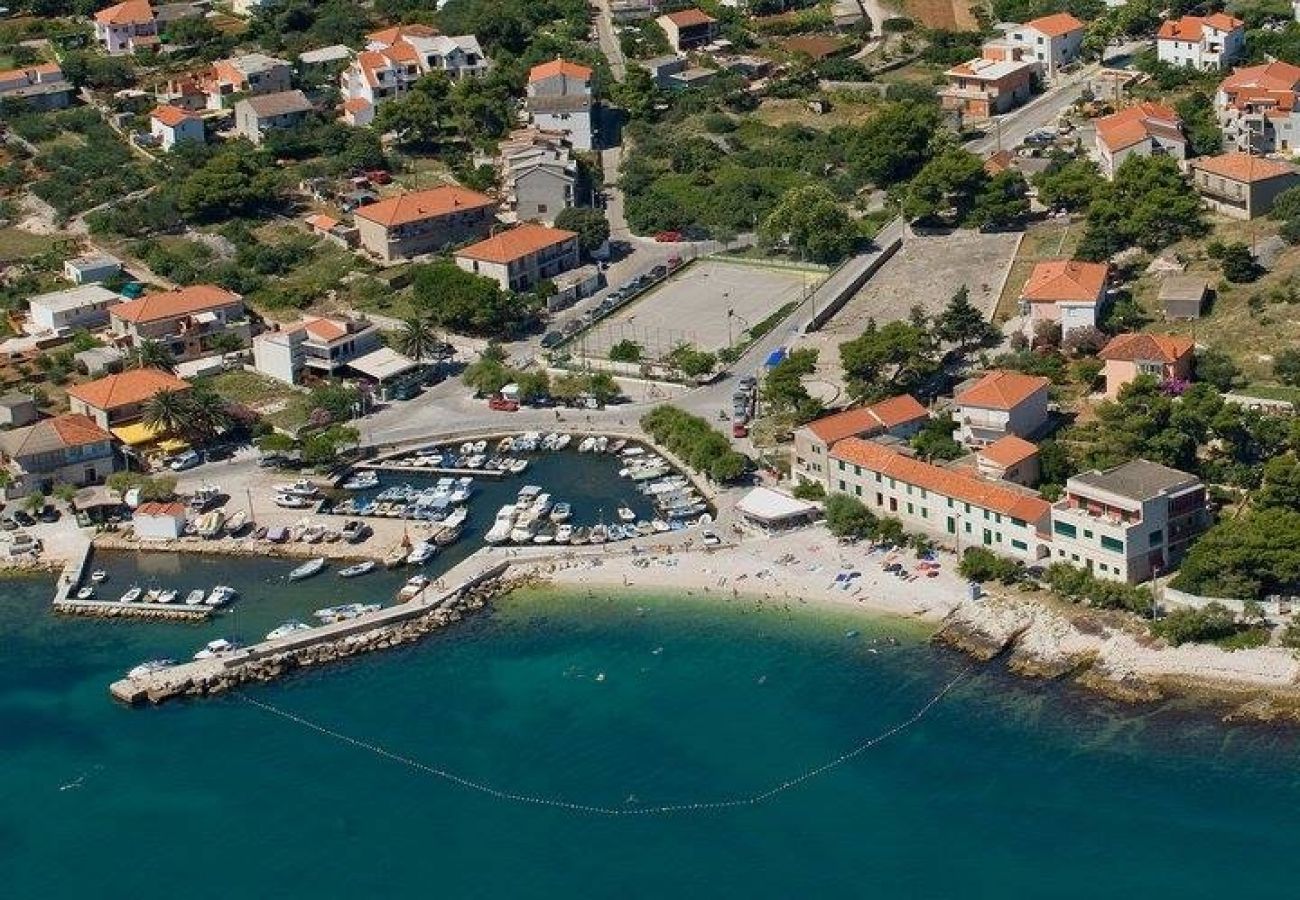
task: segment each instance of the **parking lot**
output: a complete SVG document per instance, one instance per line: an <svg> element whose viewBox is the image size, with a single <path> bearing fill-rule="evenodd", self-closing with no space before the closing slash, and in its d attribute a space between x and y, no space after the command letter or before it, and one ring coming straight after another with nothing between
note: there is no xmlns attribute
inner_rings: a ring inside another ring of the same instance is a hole
<svg viewBox="0 0 1300 900"><path fill-rule="evenodd" d="M585 331L571 345L579 355L606 357L611 346L627 339L641 345L646 359L657 359L684 342L701 350L719 351L738 339L744 331L788 304L799 301L825 277L824 273L706 259L690 264L641 297Z"/></svg>

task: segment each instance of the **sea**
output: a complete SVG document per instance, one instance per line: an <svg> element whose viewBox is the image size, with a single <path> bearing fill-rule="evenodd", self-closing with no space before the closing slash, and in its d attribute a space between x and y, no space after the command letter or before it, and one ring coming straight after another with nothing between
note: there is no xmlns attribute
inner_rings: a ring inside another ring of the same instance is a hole
<svg viewBox="0 0 1300 900"><path fill-rule="evenodd" d="M1158 897L1289 896L1295 889L1294 844L1300 788L1296 729L1221 724L1215 710L1183 701L1128 708L1058 683L1027 681L928 644L916 623L823 609L657 591L528 589L416 644L327 666L218 698L131 710L110 700L106 686L144 658L185 657L216 635L252 637L332 602L390 598L403 575L382 572L351 583L326 574L290 585L287 560L118 552L97 557L110 586L231 584L242 596L229 612L204 625L58 618L49 613L50 578L19 578L0 582L0 895L16 898L445 897L451 898L684 897Z"/></svg>

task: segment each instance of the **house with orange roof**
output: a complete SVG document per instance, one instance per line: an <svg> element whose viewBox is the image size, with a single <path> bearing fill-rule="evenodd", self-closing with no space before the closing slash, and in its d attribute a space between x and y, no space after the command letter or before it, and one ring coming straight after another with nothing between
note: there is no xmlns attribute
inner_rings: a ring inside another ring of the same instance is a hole
<svg viewBox="0 0 1300 900"><path fill-rule="evenodd" d="M149 0L126 0L94 13L93 20L95 38L99 45L110 55L130 54L140 47L157 47L159 28L155 12Z"/></svg>
<svg viewBox="0 0 1300 900"><path fill-rule="evenodd" d="M441 72L454 81L483 76L491 69L475 35L445 36L429 25L412 24L387 28L368 34L366 46L339 75L344 120L358 126L370 124L377 107L388 100L405 95L419 79L433 72Z"/></svg>
<svg viewBox="0 0 1300 900"><path fill-rule="evenodd" d="M1288 162L1240 152L1230 152L1221 155L1194 159L1190 166L1193 186L1211 208L1224 215L1234 218L1247 220L1266 215L1272 208L1279 194L1300 184L1300 169Z"/></svg>
<svg viewBox="0 0 1300 900"><path fill-rule="evenodd" d="M1300 96L1300 67L1282 61L1274 61L1263 64L1238 68L1221 82L1215 96L1216 113L1227 144L1243 152L1272 153L1296 148L1300 139L1300 112L1297 108L1297 100Z"/></svg>
<svg viewBox="0 0 1300 900"><path fill-rule="evenodd" d="M1027 375L1009 370L993 370L962 386L955 396L953 416L957 426L953 434L954 439L967 446L975 448L985 447L1008 435L1029 439L1041 431L1047 423L1050 380L1044 377Z"/></svg>
<svg viewBox="0 0 1300 900"><path fill-rule="evenodd" d="M969 469L949 468L927 463L878 442L848 436L833 446L824 484L827 491L853 495L878 516L897 518L908 531L924 533L959 550L972 546L982 546L998 554L1032 564L1050 555L1051 506L1034 492L1011 483L985 480Z"/></svg>
<svg viewBox="0 0 1300 900"><path fill-rule="evenodd" d="M1049 79L1055 79L1062 68L1076 62L1079 58L1086 29L1085 23L1067 13L1056 13L1031 20L1022 24L1014 23L1003 23L995 26L1002 34L1001 40L994 43L1002 43L1021 48L1026 59L1039 63L1042 73Z"/></svg>
<svg viewBox="0 0 1300 900"><path fill-rule="evenodd" d="M1024 53L1019 47L1000 47L985 45L981 56L950 68L945 74L949 81L949 85L939 92L943 109L959 112L964 120L981 120L1005 113L1025 103L1033 94L1040 70L1038 63L1026 58Z"/></svg>
<svg viewBox="0 0 1300 900"><path fill-rule="evenodd" d="M536 223L527 222L510 229L501 231L484 240L455 251L454 259L461 269L496 281L504 291L527 292L543 280L553 278L580 265L580 254L577 233Z"/></svg>
<svg viewBox="0 0 1300 900"><path fill-rule="evenodd" d="M655 21L665 33L672 48L679 53L709 44L717 34L717 20L697 8L689 8L659 16Z"/></svg>
<svg viewBox="0 0 1300 900"><path fill-rule="evenodd" d="M1038 446L1011 433L978 450L976 454L976 470L982 478L995 481L1005 481L1033 488L1038 482L1040 471Z"/></svg>
<svg viewBox="0 0 1300 900"><path fill-rule="evenodd" d="M441 250L452 245L486 237L495 223L496 201L485 195L458 186L445 185L435 188L395 195L358 208L355 212L360 248L384 263L390 263Z"/></svg>
<svg viewBox="0 0 1300 900"><path fill-rule="evenodd" d="M796 482L825 482L830 447L849 436L867 439L885 437L907 440L919 432L929 418L928 410L913 397L905 394L871 404L842 411L817 419L796 429L793 436L791 475Z"/></svg>
<svg viewBox="0 0 1300 900"><path fill-rule="evenodd" d="M161 391L189 391L189 383L162 370L150 368L133 369L67 388L72 413L86 416L104 430L133 422L141 418L147 403Z"/></svg>
<svg viewBox="0 0 1300 900"><path fill-rule="evenodd" d="M30 495L35 492L49 494L58 483L82 486L100 483L117 468L117 458L114 452L111 434L87 416L79 414L66 414L42 420L28 426L0 433L0 450L3 466L9 477L3 493L6 498Z"/></svg>
<svg viewBox="0 0 1300 900"><path fill-rule="evenodd" d="M1178 19L1170 19L1161 23L1156 36L1157 57L1162 62L1181 68L1191 68L1201 71L1222 69L1233 62L1243 54L1245 25L1243 21L1225 13L1219 12L1206 16L1186 15Z"/></svg>
<svg viewBox="0 0 1300 900"><path fill-rule="evenodd" d="M575 150L591 151L595 146L594 113L596 101L592 68L558 58L551 61L533 66L529 73L526 95L525 107L533 124L540 130L563 133Z"/></svg>
<svg viewBox="0 0 1300 900"><path fill-rule="evenodd" d="M215 62L201 80L202 88L206 96L207 109L220 110L232 106L235 97L246 98L291 91L293 68L289 62L260 53L251 53Z"/></svg>
<svg viewBox="0 0 1300 900"><path fill-rule="evenodd" d="M1095 148L1103 176L1113 180L1116 171L1123 161L1133 156L1167 155L1179 160L1185 159L1187 142L1182 129L1182 120L1172 108L1162 104L1146 101L1097 119L1095 123Z"/></svg>
<svg viewBox="0 0 1300 900"><path fill-rule="evenodd" d="M180 142L205 143L205 128L202 118L195 113L176 106L162 105L153 110L150 115L151 133L163 150L169 151Z"/></svg>
<svg viewBox="0 0 1300 900"><path fill-rule="evenodd" d="M69 104L74 87L65 77L60 67L54 63L43 63L0 72L0 99L23 102L32 109L42 110L64 108Z"/></svg>
<svg viewBox="0 0 1300 900"><path fill-rule="evenodd" d="M242 296L211 284L207 284L147 295L109 307L110 327L119 343L135 346L149 340L162 342L177 360L187 360L223 351L228 343L236 339L243 346L251 338L251 325Z"/></svg>
<svg viewBox="0 0 1300 900"><path fill-rule="evenodd" d="M1019 301L1021 315L1026 317L1030 333L1042 321L1059 322L1063 337L1076 328L1095 327L1099 312L1104 302L1109 269L1105 263L1094 263L1071 260L1050 260L1037 263L1021 291Z"/></svg>
<svg viewBox="0 0 1300 900"><path fill-rule="evenodd" d="M254 367L260 372L290 384L300 384L306 377L327 378L340 376L352 363L382 348L382 337L378 326L367 318L359 317L336 320L316 317L306 319L297 324L263 332L253 339Z"/></svg>
<svg viewBox="0 0 1300 900"><path fill-rule="evenodd" d="M1194 341L1189 337L1167 334L1132 333L1114 336L1098 354L1098 358L1104 361L1105 393L1108 398L1116 398L1123 386L1132 382L1142 375L1149 375L1162 382L1191 380L1194 356Z"/></svg>

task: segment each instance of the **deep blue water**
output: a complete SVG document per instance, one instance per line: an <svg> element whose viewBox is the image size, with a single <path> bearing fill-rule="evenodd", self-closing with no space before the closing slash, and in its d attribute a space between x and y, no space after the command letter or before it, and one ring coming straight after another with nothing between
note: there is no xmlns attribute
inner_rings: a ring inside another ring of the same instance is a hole
<svg viewBox="0 0 1300 900"><path fill-rule="evenodd" d="M499 801L291 723L233 697L133 711L111 703L105 687L127 667L159 652L181 654L239 623L248 632L336 598L337 578L282 585L284 562L185 559L186 576L208 584L218 575L245 591L237 613L204 627L51 618L46 580L12 581L0 586L0 643L5 664L0 690L0 860L4 897L604 897L717 896L775 897L1212 897L1292 894L1294 820L1300 801L1295 731L1221 727L1210 713L1171 705L1131 711L1060 686L1021 681L991 668L977 669L919 723L833 771L759 805L702 814L609 818ZM666 596L535 592L507 599L470 622L411 647L343 663L252 690L249 695L402 755L513 791L614 807L704 801L759 792L819 765L909 716L967 664L895 623ZM119 584L141 561L120 556L107 560Z"/></svg>

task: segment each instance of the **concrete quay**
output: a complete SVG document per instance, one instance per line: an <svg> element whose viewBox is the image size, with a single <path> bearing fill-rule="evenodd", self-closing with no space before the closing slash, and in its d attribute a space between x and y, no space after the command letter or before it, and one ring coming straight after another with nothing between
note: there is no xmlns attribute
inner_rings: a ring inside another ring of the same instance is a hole
<svg viewBox="0 0 1300 900"><path fill-rule="evenodd" d="M135 602L126 603L109 600L66 599L54 601L53 611L60 614L99 618L127 618L174 621L200 621L209 618L217 611L215 607Z"/></svg>

